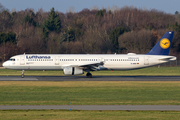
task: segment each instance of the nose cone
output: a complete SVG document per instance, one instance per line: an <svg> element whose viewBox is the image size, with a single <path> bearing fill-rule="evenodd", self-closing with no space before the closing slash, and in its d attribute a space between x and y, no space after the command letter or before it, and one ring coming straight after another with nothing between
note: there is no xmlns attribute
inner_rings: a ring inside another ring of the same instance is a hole
<svg viewBox="0 0 180 120"><path fill-rule="evenodd" d="M8 65L7 61L5 62L4 62L2 66L6 68Z"/></svg>

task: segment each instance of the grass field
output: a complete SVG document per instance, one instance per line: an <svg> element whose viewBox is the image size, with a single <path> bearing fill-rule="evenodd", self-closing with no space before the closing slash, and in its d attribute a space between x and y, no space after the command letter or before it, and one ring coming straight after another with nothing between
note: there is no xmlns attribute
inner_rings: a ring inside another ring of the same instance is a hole
<svg viewBox="0 0 180 120"><path fill-rule="evenodd" d="M74 105L180 105L180 82L176 81L135 81L63 81L65 82L45 81L0 81L0 105L68 105L71 103ZM178 120L180 117L180 111L84 111L52 110L0 110L0 120L6 119L7 120L30 120L34 119L43 120L77 120L82 119L86 120L91 119L106 120L113 119L140 120L145 119L150 120L155 119L159 119L170 120L168 119ZM180 75L180 67L152 67L143 69L127 71L102 71L92 72L93 75L120 75L118 76L129 75L133 76L136 75L143 75L176 76ZM25 71L25 75L39 76L59 76L63 75L62 71ZM21 71L2 69L0 69L0 75L21 75Z"/></svg>
<svg viewBox="0 0 180 120"><path fill-rule="evenodd" d="M180 67L159 67L161 68L155 67L152 67L148 68L134 70L122 71L114 71L114 72L109 70L107 71L95 71L91 73L95 76L97 75L98 76L104 75L108 76L115 75L122 76L131 75L129 76L138 75L146 75L153 76L157 75L162 76L179 76L180 74ZM60 71L25 71L25 75L28 76L62 76L64 75L62 70ZM22 72L19 70L0 69L0 76L5 76L9 75L7 76L15 75L20 76Z"/></svg>
<svg viewBox="0 0 180 120"><path fill-rule="evenodd" d="M0 104L3 105L69 105L71 101L73 105L180 105L180 82L176 81L177 82L171 81L166 82L158 81L160 82L144 81L66 81L62 82L30 81L0 81Z"/></svg>
<svg viewBox="0 0 180 120"><path fill-rule="evenodd" d="M35 110L17 110L15 111L7 110L5 111L0 111L0 119L3 120L120 120L118 119L125 120L151 120L155 119L164 120L179 120L180 116L180 112L176 111L71 111L53 110L43 110L39 111Z"/></svg>

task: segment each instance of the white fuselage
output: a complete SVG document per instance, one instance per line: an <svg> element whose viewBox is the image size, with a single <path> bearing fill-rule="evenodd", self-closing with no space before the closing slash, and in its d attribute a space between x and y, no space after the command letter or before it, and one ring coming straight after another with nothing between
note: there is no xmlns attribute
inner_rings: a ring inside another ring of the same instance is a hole
<svg viewBox="0 0 180 120"><path fill-rule="evenodd" d="M10 60L5 62L3 65L4 67L9 69L24 70L61 70L65 67L70 66L78 66L91 64L99 62L101 62L104 64L97 67L96 70L124 70L137 69L156 65L176 60L176 57L172 56L160 55L144 55L142 54L138 55L131 53L127 54L92 54L90 55L86 54L82 55L78 54L30 54L17 55L10 58Z"/></svg>

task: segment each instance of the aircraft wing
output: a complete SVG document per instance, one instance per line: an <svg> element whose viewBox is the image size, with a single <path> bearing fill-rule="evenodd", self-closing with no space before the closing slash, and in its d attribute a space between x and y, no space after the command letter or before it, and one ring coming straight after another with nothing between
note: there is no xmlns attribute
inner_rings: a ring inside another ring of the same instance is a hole
<svg viewBox="0 0 180 120"><path fill-rule="evenodd" d="M96 71L100 69L99 66L102 66L104 63L100 61L96 61L98 62L94 62L82 64L77 65L80 66L78 67L85 69L85 70Z"/></svg>
<svg viewBox="0 0 180 120"><path fill-rule="evenodd" d="M98 61L96 62L92 62L81 64L74 65L72 64L66 65L62 65L65 66L78 67L84 69L85 70L96 71L100 69L99 66L102 66L104 63L102 61Z"/></svg>

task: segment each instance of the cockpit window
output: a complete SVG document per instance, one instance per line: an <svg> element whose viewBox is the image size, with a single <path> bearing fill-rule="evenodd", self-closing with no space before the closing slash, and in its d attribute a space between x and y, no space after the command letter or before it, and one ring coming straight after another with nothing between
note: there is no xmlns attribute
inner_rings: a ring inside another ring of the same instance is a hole
<svg viewBox="0 0 180 120"><path fill-rule="evenodd" d="M16 61L14 60L16 59L12 58L7 61Z"/></svg>

